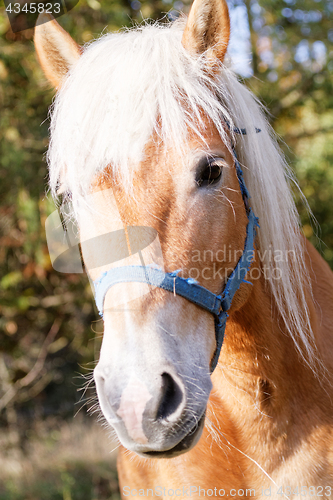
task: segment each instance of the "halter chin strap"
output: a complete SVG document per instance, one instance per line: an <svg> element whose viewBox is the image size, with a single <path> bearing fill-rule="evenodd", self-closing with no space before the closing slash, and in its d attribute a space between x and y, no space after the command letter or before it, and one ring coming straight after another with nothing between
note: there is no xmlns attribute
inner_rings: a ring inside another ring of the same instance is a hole
<svg viewBox="0 0 333 500"><path fill-rule="evenodd" d="M150 266L129 266L113 268L101 275L99 279L94 282L95 288L95 299L99 312L103 315L104 302L107 291L116 284L127 282L139 282L158 287L181 296L205 310L211 313L214 317L215 327L216 347L210 367L211 374L217 365L224 338L226 323L233 298L238 289L245 280L246 275L251 265L254 255L254 241L258 224L258 219L254 214L248 203L249 194L243 179L243 173L234 150L236 171L248 219L244 249L243 253L231 275L229 276L222 293L218 296L200 285L193 279L187 279L177 276L181 270L170 273L165 273L161 270Z"/></svg>

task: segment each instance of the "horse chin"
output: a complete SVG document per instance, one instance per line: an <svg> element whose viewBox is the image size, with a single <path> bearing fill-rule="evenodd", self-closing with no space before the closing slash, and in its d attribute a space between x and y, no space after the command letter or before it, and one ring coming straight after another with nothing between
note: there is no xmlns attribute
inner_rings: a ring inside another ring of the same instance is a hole
<svg viewBox="0 0 333 500"><path fill-rule="evenodd" d="M178 456L191 450L198 442L202 434L204 426L205 418L205 412L200 419L185 437L183 437L179 443L170 449L159 451L149 451L145 452L141 451L137 451L136 453L141 456L145 458L173 458Z"/></svg>

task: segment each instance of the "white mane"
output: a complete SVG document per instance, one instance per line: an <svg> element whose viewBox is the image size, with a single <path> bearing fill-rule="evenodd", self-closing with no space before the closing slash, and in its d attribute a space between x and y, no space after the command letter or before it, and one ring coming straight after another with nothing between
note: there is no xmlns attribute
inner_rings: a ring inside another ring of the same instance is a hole
<svg viewBox="0 0 333 500"><path fill-rule="evenodd" d="M189 126L200 135L202 110L214 123L222 138L226 142L225 119L233 126L247 129L247 135L234 137L238 156L244 167L244 179L251 195L251 205L259 219L258 246L263 262L273 273L280 269L282 278L270 281L271 288L282 316L299 352L306 350L308 362L314 361L313 342L304 289L310 289L308 277L304 270L304 251L299 229L298 217L287 180L290 173L276 146L273 133L264 117L259 104L250 92L241 84L230 70L223 66L215 83L206 75L204 58L194 59L181 45L183 22L177 22L170 25L149 25L121 33L105 35L88 46L56 98L53 109L51 125L51 142L49 150L50 184L54 196L60 180L71 193L74 202L89 191L93 177L110 165L121 174L124 183L129 187L136 167L143 158L146 143L155 130L166 144L169 140L180 151ZM296 258L290 263L284 258L276 263L272 257L278 250L283 257L291 250ZM256 127L261 129L260 133L255 132Z"/></svg>

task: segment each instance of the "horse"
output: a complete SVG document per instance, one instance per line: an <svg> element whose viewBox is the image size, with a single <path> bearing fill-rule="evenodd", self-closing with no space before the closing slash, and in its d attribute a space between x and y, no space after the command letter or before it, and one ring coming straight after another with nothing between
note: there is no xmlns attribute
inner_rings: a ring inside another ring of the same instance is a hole
<svg viewBox="0 0 333 500"><path fill-rule="evenodd" d="M56 198L60 191L71 204L71 218L77 222L83 260L96 290L96 301L105 323L100 357L94 371L98 399L105 420L119 438L118 469L122 496L258 497L331 496L333 481L333 439L332 429L333 275L328 265L302 234L290 185L294 180L259 102L228 68L226 54L231 30L226 0L194 0L189 15L170 23L149 23L116 33L104 35L82 49L52 18L41 15L35 29L35 46L42 69L57 92L52 110L48 156L51 191ZM122 248L117 258L108 255ZM151 231L144 237L137 229Z"/></svg>

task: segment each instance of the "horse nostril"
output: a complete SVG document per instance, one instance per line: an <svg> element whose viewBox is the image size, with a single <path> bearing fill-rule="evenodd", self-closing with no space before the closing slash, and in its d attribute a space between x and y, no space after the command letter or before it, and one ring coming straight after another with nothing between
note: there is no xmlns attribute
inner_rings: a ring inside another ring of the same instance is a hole
<svg viewBox="0 0 333 500"><path fill-rule="evenodd" d="M162 373L162 395L159 407L157 413L156 419L165 420L176 412L180 405L184 397L184 394L181 388L170 374L166 373Z"/></svg>
<svg viewBox="0 0 333 500"><path fill-rule="evenodd" d="M100 368L99 364L95 367L94 372L94 379L97 391L102 389L104 387L105 381L105 376L103 371L104 370Z"/></svg>

